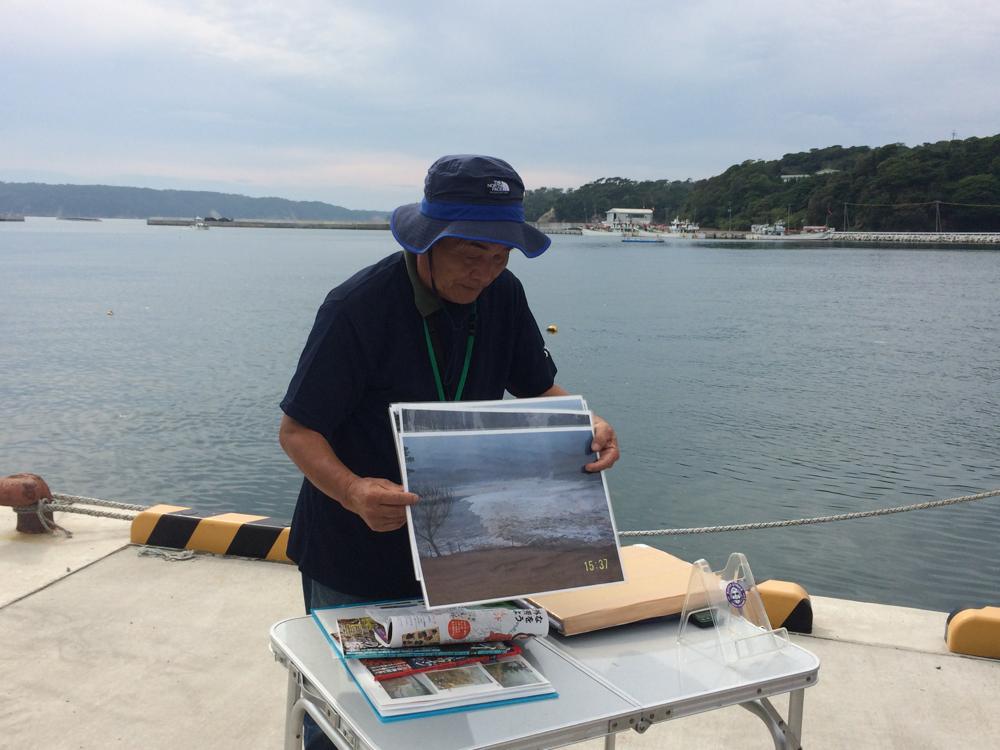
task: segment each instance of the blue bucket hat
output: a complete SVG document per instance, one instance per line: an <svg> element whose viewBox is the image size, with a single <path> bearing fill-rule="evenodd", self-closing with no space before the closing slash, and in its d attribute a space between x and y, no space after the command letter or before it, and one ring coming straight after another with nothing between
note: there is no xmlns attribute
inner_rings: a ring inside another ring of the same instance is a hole
<svg viewBox="0 0 1000 750"><path fill-rule="evenodd" d="M401 206L392 213L390 227L395 240L410 253L423 254L439 239L450 237L495 243L521 250L529 259L542 254L551 244L550 238L525 222L523 205L524 185L519 175L507 162L494 157L474 155L448 155L436 160L426 173L423 202Z"/></svg>

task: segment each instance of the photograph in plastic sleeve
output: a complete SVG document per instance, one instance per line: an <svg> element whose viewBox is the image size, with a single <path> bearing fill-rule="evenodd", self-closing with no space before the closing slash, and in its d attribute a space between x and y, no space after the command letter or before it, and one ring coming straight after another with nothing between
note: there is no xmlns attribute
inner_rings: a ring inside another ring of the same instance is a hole
<svg viewBox="0 0 1000 750"><path fill-rule="evenodd" d="M409 530L428 607L487 602L541 593L624 581L617 536L603 474L586 473L581 467L593 461L591 428L566 428L505 431L466 431L401 434L404 484L421 499L409 509Z"/></svg>
<svg viewBox="0 0 1000 750"><path fill-rule="evenodd" d="M570 411L586 411L590 409L583 397L578 395L538 397L530 398L513 398L492 400L443 402L438 401L430 402L402 402L392 404L390 408L394 410L402 408L425 408L443 410L511 410L528 411L547 410Z"/></svg>
<svg viewBox="0 0 1000 750"><path fill-rule="evenodd" d="M591 427L591 414L587 411L573 411L569 412L549 410L526 411L498 410L446 410L403 407L399 413L399 428L402 433L459 431L475 431L554 428L561 427Z"/></svg>

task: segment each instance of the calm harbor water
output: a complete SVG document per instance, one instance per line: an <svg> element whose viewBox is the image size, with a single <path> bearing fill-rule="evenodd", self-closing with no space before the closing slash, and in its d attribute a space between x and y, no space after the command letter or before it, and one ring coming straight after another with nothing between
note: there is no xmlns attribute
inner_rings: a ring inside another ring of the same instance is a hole
<svg viewBox="0 0 1000 750"><path fill-rule="evenodd" d="M559 332L546 338L561 373L557 380L617 427L625 456L607 477L619 530L698 526L786 519L873 509L1000 488L1000 251L987 249L881 248L690 242L662 245L632 245L591 238L556 236L551 251L535 261L514 256L511 266L523 281L540 325L558 324ZM0 474L36 471L57 491L146 504L161 502L289 518L301 478L277 445L278 405L318 306L327 290L359 268L396 249L388 232L150 227L135 221L72 222L30 218L24 223L0 223ZM946 610L965 604L996 603L1000 589L1000 497L978 503L871 519L766 531L646 539L686 559L705 558L719 568L732 550L746 553L757 576L799 581L812 593Z"/></svg>

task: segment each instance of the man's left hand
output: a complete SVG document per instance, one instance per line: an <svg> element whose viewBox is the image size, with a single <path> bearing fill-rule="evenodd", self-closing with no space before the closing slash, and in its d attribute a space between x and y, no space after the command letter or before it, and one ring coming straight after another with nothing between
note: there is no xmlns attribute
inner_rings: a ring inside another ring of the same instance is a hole
<svg viewBox="0 0 1000 750"><path fill-rule="evenodd" d="M595 415L593 420L594 432L594 439L591 445L591 450L600 454L598 460L583 466L587 472L598 472L610 468L621 457L615 431L609 423Z"/></svg>

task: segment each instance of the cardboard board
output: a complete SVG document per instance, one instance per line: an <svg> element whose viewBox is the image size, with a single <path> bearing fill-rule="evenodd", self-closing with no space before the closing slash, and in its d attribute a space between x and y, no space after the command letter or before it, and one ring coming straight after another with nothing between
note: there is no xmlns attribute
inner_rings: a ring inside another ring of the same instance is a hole
<svg viewBox="0 0 1000 750"><path fill-rule="evenodd" d="M555 628L564 635L573 635L643 620L681 613L691 574L691 564L662 551L644 544L621 547L621 557L627 581L623 584L561 592L529 597L527 601L546 609Z"/></svg>

